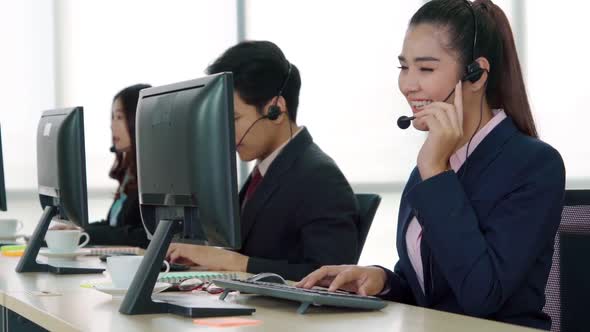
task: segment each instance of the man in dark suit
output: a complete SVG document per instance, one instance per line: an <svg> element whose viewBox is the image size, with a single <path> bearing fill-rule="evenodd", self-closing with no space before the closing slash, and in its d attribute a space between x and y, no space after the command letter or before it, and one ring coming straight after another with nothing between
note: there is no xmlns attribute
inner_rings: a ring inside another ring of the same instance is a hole
<svg viewBox="0 0 590 332"><path fill-rule="evenodd" d="M288 62L281 50L274 43L263 41L251 41L241 43L229 49L208 68L208 73L234 72L234 98L236 141L236 148L241 159L245 161L256 160L256 164L240 193L242 241L242 249L236 252L210 247L175 243L171 245L167 255L172 261L197 264L213 270L245 271L250 273L273 272L292 280L298 280L318 267L327 264L340 264L355 263L358 253L358 207L351 187L333 160L316 145L307 129L297 125L296 118L301 80L297 67Z"/></svg>

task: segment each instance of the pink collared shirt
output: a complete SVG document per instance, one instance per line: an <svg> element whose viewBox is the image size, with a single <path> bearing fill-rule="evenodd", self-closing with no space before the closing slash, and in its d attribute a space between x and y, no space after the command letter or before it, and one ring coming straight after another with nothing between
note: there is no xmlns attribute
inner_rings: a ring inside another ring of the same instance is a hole
<svg viewBox="0 0 590 332"><path fill-rule="evenodd" d="M411 264L415 271L422 290L424 293L424 282L423 267L420 248L422 233L422 228L414 216L408 227L406 234L406 242L408 254ZM492 110L494 115L490 121L475 134L469 145L469 150L467 156L469 156L475 149L494 128L506 118L505 112L501 109L495 109L497 110ZM458 171L466 160L466 156L467 144L466 144L455 152L450 158L450 165L454 172L458 172Z"/></svg>

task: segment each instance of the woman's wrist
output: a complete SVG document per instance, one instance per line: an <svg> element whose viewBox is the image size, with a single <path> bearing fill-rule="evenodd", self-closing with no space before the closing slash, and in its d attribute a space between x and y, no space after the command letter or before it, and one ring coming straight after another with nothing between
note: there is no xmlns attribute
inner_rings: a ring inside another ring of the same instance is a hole
<svg viewBox="0 0 590 332"><path fill-rule="evenodd" d="M437 165L426 165L422 166L418 165L418 170L419 168L420 175L423 181L440 174L448 170L449 169L448 164L444 165L439 164Z"/></svg>

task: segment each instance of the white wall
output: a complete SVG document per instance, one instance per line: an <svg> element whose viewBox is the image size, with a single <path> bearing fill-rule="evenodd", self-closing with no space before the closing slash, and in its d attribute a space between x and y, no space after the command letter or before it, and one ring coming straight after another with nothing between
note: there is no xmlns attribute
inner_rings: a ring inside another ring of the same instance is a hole
<svg viewBox="0 0 590 332"><path fill-rule="evenodd" d="M122 88L137 83L160 85L201 77L207 65L227 48L236 43L236 9L234 0L211 0L195 1L185 0L165 1L116 0L89 1L55 0L55 16L57 24L53 24L53 1L29 1L16 2L0 1L0 21L3 49L15 52L2 52L0 90L8 94L1 115L4 142L7 186L11 189L36 188L36 155L35 148L36 126L42 109L82 105L85 110L85 132L88 187L92 189L111 188L116 184L107 177L114 156L108 151L111 144L110 113L112 98ZM54 62L53 38L56 30L56 57ZM54 67L58 73L54 82Z"/></svg>
<svg viewBox="0 0 590 332"><path fill-rule="evenodd" d="M568 181L571 185L575 185L576 180L585 180L586 186L590 177L590 135L588 127L590 123L590 115L588 79L590 75L590 67L587 62L590 51L588 17L590 3L580 0L568 2L567 5L559 6L551 1L536 1L527 5L526 9L527 37L527 58L528 86L531 102L541 137L560 151L565 162Z"/></svg>
<svg viewBox="0 0 590 332"><path fill-rule="evenodd" d="M36 187L36 152L35 148L36 126L42 110L53 108L55 104L54 74L53 12L52 1L23 0L21 1L0 1L0 108L0 123L2 127L3 152L6 186L12 188Z"/></svg>

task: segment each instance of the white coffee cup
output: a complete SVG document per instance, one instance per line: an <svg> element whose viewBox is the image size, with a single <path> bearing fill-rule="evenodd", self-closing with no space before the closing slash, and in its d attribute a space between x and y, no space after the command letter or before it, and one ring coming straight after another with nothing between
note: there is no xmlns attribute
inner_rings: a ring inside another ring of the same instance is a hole
<svg viewBox="0 0 590 332"><path fill-rule="evenodd" d="M51 230L46 232L45 240L47 244L50 251L56 253L70 253L75 252L79 248L83 247L88 244L90 238L88 234L79 230ZM79 244L80 239L83 235L87 239L81 244Z"/></svg>
<svg viewBox="0 0 590 332"><path fill-rule="evenodd" d="M23 225L22 221L15 219L4 219L0 220L0 237L12 237L16 236L17 232L21 230L22 229L24 225Z"/></svg>
<svg viewBox="0 0 590 332"><path fill-rule="evenodd" d="M128 289L131 284L136 273L143 259L143 256L112 256L107 258L107 270L111 278L114 287L121 289ZM165 260L166 270L164 273L168 273L170 269L170 264Z"/></svg>

